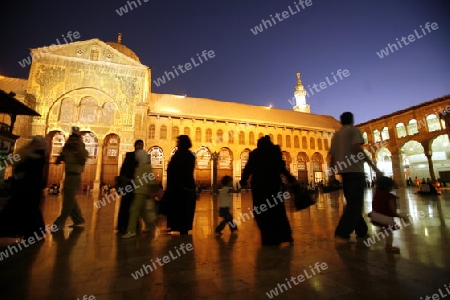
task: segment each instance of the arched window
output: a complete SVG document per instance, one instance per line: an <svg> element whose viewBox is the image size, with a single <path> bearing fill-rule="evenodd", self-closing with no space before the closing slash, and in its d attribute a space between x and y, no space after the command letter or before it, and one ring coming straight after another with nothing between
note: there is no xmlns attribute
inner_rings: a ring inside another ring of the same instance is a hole
<svg viewBox="0 0 450 300"><path fill-rule="evenodd" d="M114 123L114 113L116 108L113 102L108 102L104 104L102 110L103 124L108 125L113 125Z"/></svg>
<svg viewBox="0 0 450 300"><path fill-rule="evenodd" d="M233 144L234 142L234 133L231 129L228 133L228 140L230 144Z"/></svg>
<svg viewBox="0 0 450 300"><path fill-rule="evenodd" d="M239 134L239 143L240 145L244 145L245 143L245 133L242 131L240 131Z"/></svg>
<svg viewBox="0 0 450 300"><path fill-rule="evenodd" d="M373 133L374 138L374 142L376 143L381 141L381 136L379 131L378 130L374 130Z"/></svg>
<svg viewBox="0 0 450 300"><path fill-rule="evenodd" d="M366 132L363 132L362 135L364 142L364 144L367 144L368 142L368 136Z"/></svg>
<svg viewBox="0 0 450 300"><path fill-rule="evenodd" d="M413 119L409 121L408 126L408 135L414 135L418 133L418 129L417 122L415 119Z"/></svg>
<svg viewBox="0 0 450 300"><path fill-rule="evenodd" d="M406 136L407 135L405 125L402 123L398 123L397 125L396 123L396 128L397 136L398 138L402 138Z"/></svg>
<svg viewBox="0 0 450 300"><path fill-rule="evenodd" d="M155 131L156 131L154 123L153 125L152 123L149 127L149 139L155 139Z"/></svg>
<svg viewBox="0 0 450 300"><path fill-rule="evenodd" d="M152 168L163 168L164 163L164 159L163 152L162 148L158 147L159 146L155 146L151 148L150 149L148 153L150 157L150 161Z"/></svg>
<svg viewBox="0 0 450 300"><path fill-rule="evenodd" d="M167 139L167 127L164 125L163 124L160 128L160 139Z"/></svg>
<svg viewBox="0 0 450 300"><path fill-rule="evenodd" d="M91 158L95 158L97 157L98 143L96 138L94 134L90 132L89 132L82 134L84 145L85 143L85 148L88 153L88 157Z"/></svg>
<svg viewBox="0 0 450 300"><path fill-rule="evenodd" d="M315 142L314 138L310 138L310 149L314 150L315 148Z"/></svg>
<svg viewBox="0 0 450 300"><path fill-rule="evenodd" d="M212 130L208 128L206 131L206 141L207 143L211 143L212 141Z"/></svg>
<svg viewBox="0 0 450 300"><path fill-rule="evenodd" d="M241 154L240 156L241 164L241 172L244 169L246 164L247 164L249 156L250 151L249 149L245 149Z"/></svg>
<svg viewBox="0 0 450 300"><path fill-rule="evenodd" d="M79 121L82 123L88 123L93 124L97 122L98 112L98 105L97 100L91 97L86 97L81 100L80 105Z"/></svg>
<svg viewBox="0 0 450 300"><path fill-rule="evenodd" d="M119 153L119 140L117 136L117 135L113 134L115 135L111 135L107 138L106 151L106 156L110 158L115 157L117 157Z"/></svg>
<svg viewBox="0 0 450 300"><path fill-rule="evenodd" d="M281 148L283 146L282 135L278 134L280 135L277 135L277 143Z"/></svg>
<svg viewBox="0 0 450 300"><path fill-rule="evenodd" d="M428 129L429 132L441 130L441 128L439 120L435 114L430 114L432 115L428 115L426 118Z"/></svg>
<svg viewBox="0 0 450 300"><path fill-rule="evenodd" d="M190 128L188 127L184 127L184 135L190 136Z"/></svg>
<svg viewBox="0 0 450 300"><path fill-rule="evenodd" d="M389 140L390 136L389 135L388 127L384 127L382 130L381 135L381 137L383 141L385 140Z"/></svg>
<svg viewBox="0 0 450 300"><path fill-rule="evenodd" d="M254 132L250 132L249 135L249 145L255 145L255 137Z"/></svg>
<svg viewBox="0 0 450 300"><path fill-rule="evenodd" d="M291 146L291 137L292 136L288 135L286 137L286 147L290 148Z"/></svg>
<svg viewBox="0 0 450 300"><path fill-rule="evenodd" d="M321 156L320 153L315 152L311 158L312 163L312 167L313 171L322 171L323 158L322 155Z"/></svg>
<svg viewBox="0 0 450 300"><path fill-rule="evenodd" d="M217 132L216 142L218 143L222 143L223 141L223 131L219 129Z"/></svg>
<svg viewBox="0 0 450 300"><path fill-rule="evenodd" d="M62 122L72 122L73 120L74 107L74 103L72 99L63 99L61 105L59 121Z"/></svg>
<svg viewBox="0 0 450 300"><path fill-rule="evenodd" d="M258 138L259 139L263 137L265 135L263 133L259 133Z"/></svg>
<svg viewBox="0 0 450 300"><path fill-rule="evenodd" d="M299 137L298 136L294 136L294 148L300 148L299 143Z"/></svg>
<svg viewBox="0 0 450 300"><path fill-rule="evenodd" d="M172 129L172 139L175 140L176 140L179 135L179 128L178 126L174 126Z"/></svg>
<svg viewBox="0 0 450 300"><path fill-rule="evenodd" d="M273 142L274 140L273 134L269 134L270 140L271 141Z"/></svg>
<svg viewBox="0 0 450 300"><path fill-rule="evenodd" d="M322 141L320 138L317 140L318 150L322 150L323 149L322 146Z"/></svg>
<svg viewBox="0 0 450 300"><path fill-rule="evenodd" d="M307 138L306 137L302 137L302 147L303 149L307 149L308 148L307 143Z"/></svg>
<svg viewBox="0 0 450 300"><path fill-rule="evenodd" d="M201 142L201 128L197 127L195 133L195 141L197 142Z"/></svg>
<svg viewBox="0 0 450 300"><path fill-rule="evenodd" d="M59 132L58 132L53 136L52 143L52 148L51 155L54 156L59 156L65 143L65 137L63 133Z"/></svg>
<svg viewBox="0 0 450 300"><path fill-rule="evenodd" d="M328 139L324 139L324 144L325 148L324 146L325 150L329 150L329 148Z"/></svg>

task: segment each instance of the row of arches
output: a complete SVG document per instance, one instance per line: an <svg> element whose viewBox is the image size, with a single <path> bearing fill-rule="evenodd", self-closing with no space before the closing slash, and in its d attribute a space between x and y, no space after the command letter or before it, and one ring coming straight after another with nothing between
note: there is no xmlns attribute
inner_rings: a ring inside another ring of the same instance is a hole
<svg viewBox="0 0 450 300"><path fill-rule="evenodd" d="M406 127L404 123L397 123L395 127L395 131L397 135L397 138L402 138L413 135L418 134L421 128L427 129L429 133L445 129L445 121L434 114L429 114L425 118L418 121L415 119L410 119ZM376 143L381 141L390 140L389 130L387 126L384 126L381 131L377 129L372 132L373 142ZM368 142L368 136L367 132L363 132L363 136L366 143Z"/></svg>
<svg viewBox="0 0 450 300"><path fill-rule="evenodd" d="M238 145L256 145L256 140L266 135L260 131L257 138L254 132L250 131L247 135L243 130L236 133L232 130L225 132L220 129L216 131L215 137L214 138L212 129L207 128L204 133L204 137L200 127L195 127L194 141L200 143L223 143L234 144L236 137ZM292 137L289 134L284 136L279 133L276 137L276 141L274 135L270 133L271 140L282 147L292 148L300 148L300 138L297 134ZM329 150L329 143L328 139L315 138L311 137L309 140L309 147L308 145L308 141L306 137L301 137L301 148L315 150L317 145L317 150ZM156 125L154 124L149 125L148 137L153 140L158 139L164 140L168 139L168 127L162 124L159 128L159 136L156 135ZM180 134L180 127L173 125L171 137L174 141ZM183 127L183 134L186 135L191 136L191 127Z"/></svg>
<svg viewBox="0 0 450 300"><path fill-rule="evenodd" d="M446 180L450 179L450 162L449 139L447 135L443 134L435 137L430 143L426 150L423 145L417 141L411 140L404 143L398 150L398 158L394 158L392 153L387 147L381 147L375 154L376 166L388 176L393 176L405 180L410 177L426 178L433 178L433 176ZM370 169L366 164L365 172L370 179L373 175ZM396 170L393 166L398 164L400 174L395 174ZM432 154L427 158L426 153Z"/></svg>
<svg viewBox="0 0 450 300"><path fill-rule="evenodd" d="M105 137L102 145L99 145L97 137L91 132L86 131L81 133L87 151L89 156L82 177L82 186L92 185L97 182L114 185L115 176L118 175L124 153L120 153L120 139L118 135L114 134L110 134ZM282 151L282 155L288 169L301 181L307 183L311 181L317 181L324 180L324 157L316 151L310 158L306 152L298 152L293 159L290 152L286 151ZM238 178L246 164L251 150L247 148L236 155L227 147L221 147L217 152L218 156L217 167L219 178L226 175ZM51 148L47 172L48 184L59 183L63 177L63 165L56 165L55 162L65 143L66 138L63 132L56 131L49 133L48 137L51 141ZM196 157L195 177L198 183L202 185L210 186L212 181L212 156L213 152L208 146L201 146L193 152ZM156 145L148 148L148 153L150 157L152 168L157 181L165 183L164 180L165 169L170 158L176 151L176 147L169 151L165 152L162 147Z"/></svg>

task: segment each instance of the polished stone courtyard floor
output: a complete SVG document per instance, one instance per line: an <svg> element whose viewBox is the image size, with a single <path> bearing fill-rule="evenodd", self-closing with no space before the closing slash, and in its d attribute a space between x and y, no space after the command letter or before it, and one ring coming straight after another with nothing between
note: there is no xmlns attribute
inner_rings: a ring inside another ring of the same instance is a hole
<svg viewBox="0 0 450 300"><path fill-rule="evenodd" d="M84 299L139 299L395 299L423 299L427 296L443 297L448 294L444 285L450 286L450 204L450 190L444 191L442 196L418 196L412 188L395 190L400 198L400 210L413 216L412 221L394 234L394 244L401 248L401 254L386 254L383 239L368 248L363 241L348 243L334 240L334 229L342 213L344 201L341 191L320 195L317 204L299 213L292 210L290 200L286 202L295 242L293 246L279 247L261 247L258 229L253 219L242 223L236 235L231 235L227 227L219 238L213 232L218 222L217 207L210 194L203 194L197 203L194 227L189 236L170 235L161 231L123 240L114 229L119 201L98 209L94 207L92 197L79 194L78 199L87 222L84 228L66 228L61 232L0 260L0 299ZM60 211L60 198L47 195L43 209L46 224L51 224ZM251 208L250 193L234 194L233 213L235 217ZM14 240L2 238L0 250L5 252ZM370 209L371 190L366 190L366 212ZM369 224L369 233L375 233L375 228ZM147 273L140 268L148 264Z"/></svg>

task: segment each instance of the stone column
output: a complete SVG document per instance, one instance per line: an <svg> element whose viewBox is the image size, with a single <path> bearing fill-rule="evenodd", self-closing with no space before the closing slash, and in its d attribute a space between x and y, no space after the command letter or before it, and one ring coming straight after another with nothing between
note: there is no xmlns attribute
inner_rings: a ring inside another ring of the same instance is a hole
<svg viewBox="0 0 450 300"><path fill-rule="evenodd" d="M430 177L432 182L435 182L436 180L435 175L434 168L432 160L432 152L428 150L425 150L425 155L427 159L429 168Z"/></svg>
<svg viewBox="0 0 450 300"><path fill-rule="evenodd" d="M99 140L98 143L97 156L97 160L96 173L93 186L93 192L97 192L100 190L101 178L102 165L103 153L103 140Z"/></svg>
<svg viewBox="0 0 450 300"><path fill-rule="evenodd" d="M392 153L391 158L393 173L393 179L397 184L400 188L401 187L405 186L405 181L403 169L403 165L401 160L401 156L397 153Z"/></svg>
<svg viewBox="0 0 450 300"><path fill-rule="evenodd" d="M215 152L211 154L211 158L213 162L213 170L212 174L213 178L212 177L213 187L213 194L218 194L218 183L217 176L218 178L217 166L219 155L217 152Z"/></svg>

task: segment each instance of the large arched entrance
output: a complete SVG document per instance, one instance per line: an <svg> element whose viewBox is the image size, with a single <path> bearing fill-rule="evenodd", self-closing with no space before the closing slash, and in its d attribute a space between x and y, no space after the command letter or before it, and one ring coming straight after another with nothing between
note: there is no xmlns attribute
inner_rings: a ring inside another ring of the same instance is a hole
<svg viewBox="0 0 450 300"><path fill-rule="evenodd" d="M227 175L233 177L233 155L230 149L225 147L221 148L220 150L218 159L217 170L219 186L221 181L222 177Z"/></svg>
<svg viewBox="0 0 450 300"><path fill-rule="evenodd" d="M47 177L46 184L48 186L54 184L60 184L63 177L64 168L64 164L55 164L56 159L60 154L65 143L65 136L63 132L59 131L53 131L47 134L47 138L50 142L50 154L48 163L47 174L46 179Z"/></svg>
<svg viewBox="0 0 450 300"><path fill-rule="evenodd" d="M241 175L248 161L249 157L249 155L251 151L250 149L245 149L241 152L240 156L241 168Z"/></svg>
<svg viewBox="0 0 450 300"><path fill-rule="evenodd" d="M412 178L416 177L421 180L424 178L429 178L430 176L428 165L428 161L425 155L425 150L420 142L414 141L408 141L401 147L400 151L403 160L407 160L409 163L408 168L408 172ZM402 170L406 173L407 170Z"/></svg>
<svg viewBox="0 0 450 300"><path fill-rule="evenodd" d="M102 171L101 182L108 185L114 186L115 182L115 178L118 174L118 159L120 142L119 137L115 134L111 134L105 137L103 151L102 167Z"/></svg>
<svg viewBox="0 0 450 300"><path fill-rule="evenodd" d="M320 153L316 152L312 155L311 162L312 160L312 170L314 174L314 183L318 183L320 182L324 183L324 174L323 170L322 165L324 162L323 157Z"/></svg>
<svg viewBox="0 0 450 300"><path fill-rule="evenodd" d="M290 167L292 160L289 152L285 151L282 151L282 159L285 163L287 170L290 171Z"/></svg>
<svg viewBox="0 0 450 300"><path fill-rule="evenodd" d="M384 175L389 177L393 176L392 160L391 157L392 156L391 152L387 149L383 147L384 148L380 148L376 155L377 159L376 160L377 167L378 167L380 171L384 173Z"/></svg>
<svg viewBox="0 0 450 300"><path fill-rule="evenodd" d="M309 159L306 153L304 152L299 152L297 156L297 164L298 180L299 182L304 184L307 185L308 183L308 175L307 162L309 162Z"/></svg>
<svg viewBox="0 0 450 300"><path fill-rule="evenodd" d="M432 142L430 148L431 148L432 156L433 167L435 172L436 178L441 180L447 183L450 182L450 160L449 140L448 135L444 134L445 135L440 135L435 138Z"/></svg>
<svg viewBox="0 0 450 300"><path fill-rule="evenodd" d="M86 149L88 153L88 158L85 165L84 170L81 176L81 188L88 186L93 187L96 173L98 154L98 140L96 136L91 132L83 131L79 133L82 135L84 144Z"/></svg>
<svg viewBox="0 0 450 300"><path fill-rule="evenodd" d="M161 183L163 178L164 157L162 148L158 146L154 146L149 149L148 153L150 156L150 158L152 170L155 176L155 180L159 183Z"/></svg>
<svg viewBox="0 0 450 300"><path fill-rule="evenodd" d="M211 187L212 183L211 182L211 153L210 151L207 147L203 146L197 150L196 155L196 162L195 177L198 185L202 187Z"/></svg>

